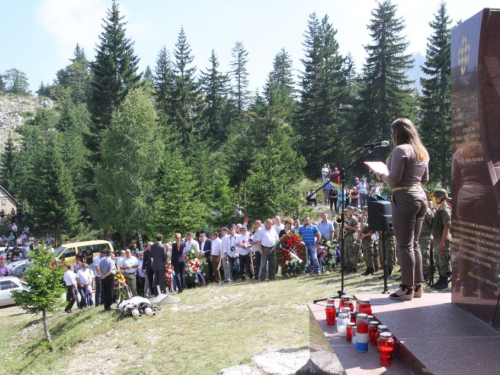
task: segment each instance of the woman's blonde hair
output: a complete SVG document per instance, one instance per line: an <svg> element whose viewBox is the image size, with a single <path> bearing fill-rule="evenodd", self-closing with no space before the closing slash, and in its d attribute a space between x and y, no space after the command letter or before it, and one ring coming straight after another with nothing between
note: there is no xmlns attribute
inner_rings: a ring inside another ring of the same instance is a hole
<svg viewBox="0 0 500 375"><path fill-rule="evenodd" d="M404 144L408 144L412 146L414 150L416 157L417 161L422 162L428 159L429 155L425 147L422 143L420 139L417 131L410 119L404 118L400 118L391 123L392 136L395 147Z"/></svg>
<svg viewBox="0 0 500 375"><path fill-rule="evenodd" d="M174 236L177 246L177 251L181 250L180 249L180 245L181 239L182 238L180 233L175 233Z"/></svg>

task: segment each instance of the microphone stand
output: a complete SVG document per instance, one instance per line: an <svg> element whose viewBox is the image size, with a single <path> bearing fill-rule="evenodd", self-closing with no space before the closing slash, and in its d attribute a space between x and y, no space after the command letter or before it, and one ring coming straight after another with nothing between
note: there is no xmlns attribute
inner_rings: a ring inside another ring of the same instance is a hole
<svg viewBox="0 0 500 375"><path fill-rule="evenodd" d="M352 167L372 153L375 147L372 146L363 154L346 167L340 169L341 183L342 198L341 211L341 227L340 231L341 247L341 287L338 292L338 298L346 294L344 290L344 283L345 247L344 229L345 221L345 181L346 171ZM326 299L321 299L319 300L314 300L313 303L316 303L320 301L324 301ZM317 191L327 184L325 183L321 188L317 190Z"/></svg>

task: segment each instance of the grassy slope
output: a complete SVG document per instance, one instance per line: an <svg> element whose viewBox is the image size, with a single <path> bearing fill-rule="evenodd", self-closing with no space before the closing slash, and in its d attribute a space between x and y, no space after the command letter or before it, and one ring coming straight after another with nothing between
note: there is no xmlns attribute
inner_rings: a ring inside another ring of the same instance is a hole
<svg viewBox="0 0 500 375"><path fill-rule="evenodd" d="M105 314L101 308L67 314L61 313L50 318L50 325L57 353L49 354L40 344L43 337L43 331L39 320L23 313L18 307L0 308L0 324L1 330L0 351L6 360L2 360L0 373L15 374L31 373L36 374L69 373L80 371L86 373L161 374L215 374L222 368L250 362L252 356L268 351L296 348L306 348L308 344L308 314L306 303L316 299L334 295L340 286L338 272L319 276L303 276L263 283L243 282L220 287L212 286L187 290L181 295L182 301L174 305L166 305L153 317L123 318L117 313ZM345 291L350 294L363 291L382 291L382 284L376 276L365 277L348 275L346 279ZM398 286L394 280L391 291Z"/></svg>

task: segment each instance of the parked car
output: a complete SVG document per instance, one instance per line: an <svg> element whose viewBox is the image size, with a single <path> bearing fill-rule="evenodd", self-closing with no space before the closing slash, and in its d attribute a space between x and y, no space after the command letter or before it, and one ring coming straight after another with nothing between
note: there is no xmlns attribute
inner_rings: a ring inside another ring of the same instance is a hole
<svg viewBox="0 0 500 375"><path fill-rule="evenodd" d="M114 251L113 247L110 242L102 240L96 240L94 241L86 241L82 242L70 243L62 245L54 252L54 258L58 264L63 256L65 260L65 264L76 264L76 255L80 249L85 255L86 250L90 249L95 259L101 249Z"/></svg>
<svg viewBox="0 0 500 375"><path fill-rule="evenodd" d="M19 278L12 276L8 276L0 278L0 306L6 306L16 304L11 292L14 290L21 290L25 288L24 284Z"/></svg>
<svg viewBox="0 0 500 375"><path fill-rule="evenodd" d="M13 268L12 272L12 276L14 276L22 280L24 280L24 273L29 265L30 263L26 261L22 261L18 262L14 262L17 263Z"/></svg>

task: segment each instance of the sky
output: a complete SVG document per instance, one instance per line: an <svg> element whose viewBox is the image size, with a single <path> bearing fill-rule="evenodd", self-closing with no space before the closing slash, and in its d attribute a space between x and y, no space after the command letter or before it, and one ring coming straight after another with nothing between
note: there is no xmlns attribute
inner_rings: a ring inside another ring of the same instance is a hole
<svg viewBox="0 0 500 375"><path fill-rule="evenodd" d="M315 11L320 19L326 15L336 30L341 54L352 53L359 73L366 58L364 46L372 43L367 29L371 16L371 11L378 5L375 0L159 0L119 0L120 9L127 22L127 34L135 43L135 51L140 59L140 69L144 70L149 65L153 70L159 50L164 46L172 53L181 27L183 27L195 58L194 63L202 71L208 67L208 59L213 48L218 56L223 70L228 71L232 48L237 41L241 41L248 52L250 90L255 91L264 85L275 56L282 47L291 55L296 73L302 70L303 41L309 15ZM68 65L77 42L84 48L88 59L93 60L98 37L102 30L102 21L111 5L111 0L0 0L0 47L0 74L11 68L16 68L27 74L32 91L36 91L41 82L50 83L54 80L56 71ZM408 53L425 55L427 39L433 32L428 23L433 20L440 4L439 0L392 0L398 7L397 15L404 19L406 27L403 32L409 41ZM448 14L454 22L468 19L484 8L500 8L500 0L447 0Z"/></svg>

